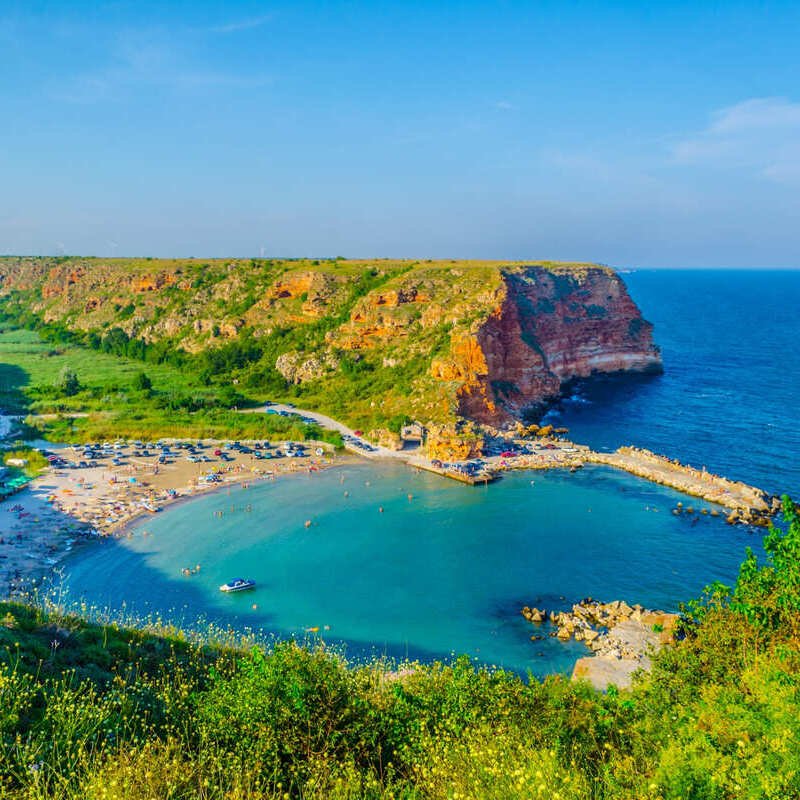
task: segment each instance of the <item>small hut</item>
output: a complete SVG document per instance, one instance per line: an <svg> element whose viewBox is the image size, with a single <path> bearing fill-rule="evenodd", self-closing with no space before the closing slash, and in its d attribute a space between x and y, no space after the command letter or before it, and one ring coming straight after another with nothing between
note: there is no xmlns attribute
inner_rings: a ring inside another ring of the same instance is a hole
<svg viewBox="0 0 800 800"><path fill-rule="evenodd" d="M424 441L426 430L422 423L415 421L401 427L400 435L403 441L422 443Z"/></svg>

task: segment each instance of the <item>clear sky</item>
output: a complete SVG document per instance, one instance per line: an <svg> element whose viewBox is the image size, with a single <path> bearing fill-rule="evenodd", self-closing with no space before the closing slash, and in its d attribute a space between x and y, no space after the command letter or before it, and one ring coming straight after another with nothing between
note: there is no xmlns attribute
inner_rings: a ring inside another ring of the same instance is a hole
<svg viewBox="0 0 800 800"><path fill-rule="evenodd" d="M569 2L324 2L3 0L0 4L0 253L193 256L368 256L594 260L621 266L800 266L800 2Z"/></svg>

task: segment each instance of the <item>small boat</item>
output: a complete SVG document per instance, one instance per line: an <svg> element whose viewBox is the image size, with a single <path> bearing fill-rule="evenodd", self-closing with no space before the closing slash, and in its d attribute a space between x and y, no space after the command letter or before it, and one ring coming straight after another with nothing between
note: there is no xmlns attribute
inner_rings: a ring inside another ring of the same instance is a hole
<svg viewBox="0 0 800 800"><path fill-rule="evenodd" d="M220 591L228 593L247 590L255 588L256 584L254 580L248 579L237 578L220 586Z"/></svg>

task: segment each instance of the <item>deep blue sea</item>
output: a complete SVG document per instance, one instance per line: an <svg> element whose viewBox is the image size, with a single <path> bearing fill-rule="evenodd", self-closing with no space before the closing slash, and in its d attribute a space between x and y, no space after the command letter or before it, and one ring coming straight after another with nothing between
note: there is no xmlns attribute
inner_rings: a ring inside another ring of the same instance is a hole
<svg viewBox="0 0 800 800"><path fill-rule="evenodd" d="M779 494L787 492L800 497L800 271L689 271L643 270L621 275L646 319L655 324L654 339L661 346L665 369L663 376L634 379L596 381L581 390L575 400L563 403L557 419L570 428L571 437L599 449L613 449L624 444L637 444Z"/></svg>
<svg viewBox="0 0 800 800"><path fill-rule="evenodd" d="M192 626L199 615L221 624L286 637L321 636L356 659L372 655L431 660L465 652L478 662L538 674L568 670L586 651L582 644L530 639L536 631L518 613L524 603L561 609L587 595L673 610L714 579L733 582L746 545L758 546L758 535L710 516L676 517L670 513L682 495L607 468L593 467L574 473L515 473L488 487L467 487L394 464L368 464L334 469L210 495L167 510L139 525L130 538L83 547L65 563L70 598L139 615L155 613ZM623 275L663 349L665 374L657 377L602 381L584 386L553 415L571 428L571 438L603 449L633 443L777 492L800 494L800 370L796 355L800 329L800 272L641 272ZM258 581L255 592L226 597L217 586L240 575ZM200 564L200 573L184 578L180 568Z"/></svg>

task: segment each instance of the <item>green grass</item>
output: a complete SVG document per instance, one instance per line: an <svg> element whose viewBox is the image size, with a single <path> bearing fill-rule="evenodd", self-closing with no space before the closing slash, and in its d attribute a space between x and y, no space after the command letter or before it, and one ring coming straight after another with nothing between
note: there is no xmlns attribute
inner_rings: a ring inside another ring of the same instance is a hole
<svg viewBox="0 0 800 800"><path fill-rule="evenodd" d="M129 391L135 375L145 370L153 382L154 388L198 392L202 394L205 390L196 375L165 364L149 364L80 347L57 345L42 341L35 331L6 327L0 331L0 405L11 400L20 401L18 393L37 387L52 387L65 367L74 370L83 386L108 388L109 393ZM72 398L59 398L59 404L67 409L84 410L88 408L104 408L103 400L90 397L85 391ZM39 405L45 409L48 404L43 401Z"/></svg>
<svg viewBox="0 0 800 800"><path fill-rule="evenodd" d="M164 437L248 439L271 438L326 441L341 447L340 434L278 416L257 414L242 414L227 407L220 397L220 386L206 386L200 381L196 370L179 368L166 364L151 364L74 345L56 345L42 341L36 332L6 327L0 334L0 408L39 416L29 417L29 432L56 441L90 441L124 437L152 440ZM82 387L77 394L67 397L54 388L65 367L75 372ZM173 401L188 399L204 402L206 406L196 411L175 407ZM152 382L152 391L135 390L134 378L144 371ZM244 395L244 404L254 399Z"/></svg>
<svg viewBox="0 0 800 800"><path fill-rule="evenodd" d="M192 636L158 622L131 627L108 620L88 621L53 604L0 603L0 797L17 799L254 800L258 798L444 800L545 800L783 800L800 796L800 520L792 503L784 501L785 527L771 529L765 539L766 563L759 563L748 553L734 588L713 585L684 611L683 639L655 656L651 674L638 677L631 690L596 693L589 686L553 676L542 682L497 670L476 669L465 656L449 664L408 664L399 672L383 662L351 665L322 642L305 647L289 641L265 646L235 640L217 628Z"/></svg>

